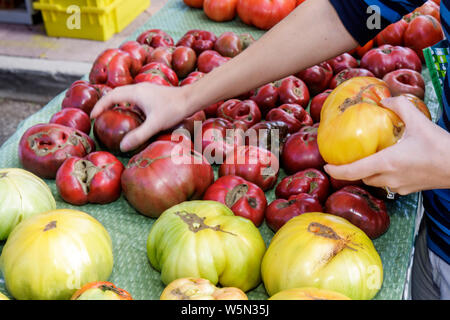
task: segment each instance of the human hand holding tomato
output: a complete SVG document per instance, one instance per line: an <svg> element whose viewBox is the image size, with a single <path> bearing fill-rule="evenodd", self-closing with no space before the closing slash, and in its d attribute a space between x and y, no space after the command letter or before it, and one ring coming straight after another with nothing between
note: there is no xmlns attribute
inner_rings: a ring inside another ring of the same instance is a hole
<svg viewBox="0 0 450 320"><path fill-rule="evenodd" d="M325 171L335 179L352 181L362 179L365 184L378 187L389 187L391 191L404 195L423 190L450 188L450 170L448 164L448 160L450 156L450 134L429 120L404 96L381 100L383 105L398 114L406 126L404 134L399 142L372 155L347 165L336 166L332 165L325 165Z"/></svg>

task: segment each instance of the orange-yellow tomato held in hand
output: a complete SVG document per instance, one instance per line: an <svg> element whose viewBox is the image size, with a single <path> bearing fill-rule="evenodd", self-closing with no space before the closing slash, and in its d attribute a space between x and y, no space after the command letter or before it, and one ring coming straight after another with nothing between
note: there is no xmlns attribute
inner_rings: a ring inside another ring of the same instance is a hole
<svg viewBox="0 0 450 320"><path fill-rule="evenodd" d="M160 300L248 300L247 295L239 288L230 287L218 288L207 279L197 278L180 278L170 283L165 289L161 295Z"/></svg>
<svg viewBox="0 0 450 320"><path fill-rule="evenodd" d="M382 100L391 96L388 86L384 81L373 77L356 77L344 82L335 89L326 100L321 111L321 120L318 130L318 142L319 150L324 160L328 163L336 165L348 164L371 155L394 144L402 137L405 125L394 112L380 105Z"/></svg>

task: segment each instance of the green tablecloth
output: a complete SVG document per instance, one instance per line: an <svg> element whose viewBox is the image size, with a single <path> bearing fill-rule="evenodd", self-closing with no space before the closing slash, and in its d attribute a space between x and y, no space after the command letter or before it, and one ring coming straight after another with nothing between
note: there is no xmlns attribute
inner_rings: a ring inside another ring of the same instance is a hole
<svg viewBox="0 0 450 320"><path fill-rule="evenodd" d="M106 205L88 205L81 207L72 206L64 202L57 193L54 181L47 180L57 202L57 208L68 208L81 210L90 214L100 221L110 233L113 242L114 254L114 267L110 281L130 292L135 299L158 299L164 287L158 272L152 269L146 254L146 240L154 220L138 214L128 203L123 196L116 202ZM391 221L391 225L387 233L374 241L375 246L381 256L384 268L384 280L382 288L375 299L401 299L407 275L407 270L412 250L416 216L419 194L412 194L392 203L388 204ZM262 31L246 26L237 19L231 22L221 23L215 23L207 19L201 10L196 10L186 7L181 0L170 0L167 5L138 30L132 38L136 38L139 33L146 29L157 28L163 29L173 36L176 42L188 29L203 29L213 31L218 35L224 31L249 32L256 38L262 35ZM25 130L38 123L48 122L52 114L60 110L61 103L64 96L64 91L47 104L44 108L21 123L14 134L0 149L0 168L13 167L21 167L18 158L18 143ZM433 90L428 72L423 73L427 81L427 102L435 120L438 110L438 102ZM267 295L262 284L248 294L250 299L266 299ZM260 230L268 246L274 233L264 224ZM0 291L6 293L4 279L0 276ZM269 202L275 198L273 189L266 194ZM286 175L282 171L279 180ZM126 164L128 159L120 159ZM0 242L0 251L4 243Z"/></svg>

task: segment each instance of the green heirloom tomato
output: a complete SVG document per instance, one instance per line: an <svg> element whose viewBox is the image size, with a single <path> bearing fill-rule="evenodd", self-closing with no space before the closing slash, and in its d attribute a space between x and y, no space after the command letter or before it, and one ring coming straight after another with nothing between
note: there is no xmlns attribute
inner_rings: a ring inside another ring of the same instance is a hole
<svg viewBox="0 0 450 320"><path fill-rule="evenodd" d="M57 300L70 299L76 290L90 282L107 280L112 271L113 265L112 243L109 235L105 228L94 218L83 212L65 209L51 211L31 217L19 224L10 235L4 247L0 260L0 267L3 273L8 291L17 299L24 300Z"/></svg>
<svg viewBox="0 0 450 320"><path fill-rule="evenodd" d="M14 168L8 168L6 169L0 169L0 241L6 239L16 225L23 220L36 214L56 209L56 204L50 189L43 180L26 170Z"/></svg>
<svg viewBox="0 0 450 320"><path fill-rule="evenodd" d="M259 231L250 220L235 215L227 206L215 201L190 201L174 206L167 210L157 219L150 232L147 243L147 253L152 266L161 273L162 281L167 285L176 279L189 277L209 279L215 286L218 282L225 287L236 287L242 290L247 291L257 286L261 282L260 271L261 262L265 251L265 244Z"/></svg>
<svg viewBox="0 0 450 320"><path fill-rule="evenodd" d="M263 281L266 289L270 296L284 290L305 287L314 287L327 290L335 291L355 300L372 299L381 287L383 280L383 271L382 262L372 242L364 232L343 218L328 214L314 212L301 215L290 220L276 233L264 257L261 269Z"/></svg>

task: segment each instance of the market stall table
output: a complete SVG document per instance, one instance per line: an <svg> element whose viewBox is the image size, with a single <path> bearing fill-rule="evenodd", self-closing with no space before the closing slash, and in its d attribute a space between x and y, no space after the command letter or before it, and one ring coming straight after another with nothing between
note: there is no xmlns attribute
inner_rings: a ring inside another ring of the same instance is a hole
<svg viewBox="0 0 450 320"><path fill-rule="evenodd" d="M54 180L47 180L59 208L68 208L87 212L100 221L110 233L113 242L114 258L114 269L109 281L130 292L134 299L158 299L164 288L158 272L152 268L147 258L146 243L149 232L155 220L141 215L132 208L123 196L116 202L106 205L88 205L77 207L65 203L57 193ZM374 244L382 259L384 270L384 281L381 289L375 298L384 300L401 299L407 279L407 273L414 242L419 202L419 193L402 197L396 201L387 203L391 220L391 224L387 233L375 240ZM177 41L189 29L203 29L211 31L218 35L226 31L241 33L248 32L258 39L264 32L250 27L237 20L224 23L216 23L209 20L202 11L189 8L180 0L170 0L163 9L145 23L130 39L134 39L144 30L156 28L166 31ZM18 157L18 143L25 130L38 123L47 123L53 114L60 110L65 91L47 104L44 108L21 123L15 132L0 149L0 168L21 167ZM435 121L437 117L439 106L430 78L428 70L424 69L423 74L426 80L426 102ZM262 283L256 288L248 293L249 299L268 299ZM273 236L273 232L264 224L259 228L267 246ZM269 203L275 198L274 189L265 193ZM6 292L4 280L0 275L0 292ZM284 172L280 172L279 181L286 176ZM125 164L129 161L125 158L119 158ZM214 167L216 179L218 168ZM0 242L0 251L5 243Z"/></svg>

